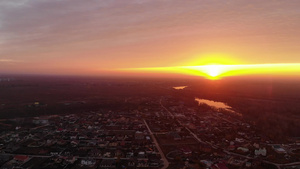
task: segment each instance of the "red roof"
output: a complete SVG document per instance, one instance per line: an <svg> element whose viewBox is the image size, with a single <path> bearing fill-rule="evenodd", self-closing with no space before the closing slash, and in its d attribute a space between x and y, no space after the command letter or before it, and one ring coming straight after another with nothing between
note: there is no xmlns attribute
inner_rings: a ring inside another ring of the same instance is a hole
<svg viewBox="0 0 300 169"><path fill-rule="evenodd" d="M218 168L216 169L228 169L228 168L225 163L219 163L217 164L214 165Z"/></svg>
<svg viewBox="0 0 300 169"><path fill-rule="evenodd" d="M180 149L184 152L182 153L188 154L192 153L192 150L191 149L187 147L184 147Z"/></svg>
<svg viewBox="0 0 300 169"><path fill-rule="evenodd" d="M26 161L29 157L24 155L15 155L14 158L15 160L22 161Z"/></svg>

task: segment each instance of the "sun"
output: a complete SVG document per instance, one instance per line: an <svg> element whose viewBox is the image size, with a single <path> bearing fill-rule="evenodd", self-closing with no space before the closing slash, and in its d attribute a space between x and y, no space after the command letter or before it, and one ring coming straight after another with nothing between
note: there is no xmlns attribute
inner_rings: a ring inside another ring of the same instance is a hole
<svg viewBox="0 0 300 169"><path fill-rule="evenodd" d="M210 66L209 65L207 69L208 73L207 71L208 75L209 75L213 77L215 77L219 75L220 75L220 71L218 67L219 66L211 65Z"/></svg>
<svg viewBox="0 0 300 169"><path fill-rule="evenodd" d="M208 66L203 66L204 68L205 73L209 76L210 79L218 79L218 76L222 73L221 66L222 65L206 65Z"/></svg>

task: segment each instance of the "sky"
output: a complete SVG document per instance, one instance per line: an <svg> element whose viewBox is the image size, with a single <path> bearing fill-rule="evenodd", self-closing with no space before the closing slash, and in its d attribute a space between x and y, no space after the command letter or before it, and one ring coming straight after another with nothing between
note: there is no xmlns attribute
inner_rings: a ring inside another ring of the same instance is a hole
<svg viewBox="0 0 300 169"><path fill-rule="evenodd" d="M265 64L300 63L300 0L270 0L266 1L258 0L192 0L188 1L180 0L80 0L0 0L0 73L51 74L98 75L110 73L116 70L140 68L191 66L205 65L212 63L236 65L250 64Z"/></svg>

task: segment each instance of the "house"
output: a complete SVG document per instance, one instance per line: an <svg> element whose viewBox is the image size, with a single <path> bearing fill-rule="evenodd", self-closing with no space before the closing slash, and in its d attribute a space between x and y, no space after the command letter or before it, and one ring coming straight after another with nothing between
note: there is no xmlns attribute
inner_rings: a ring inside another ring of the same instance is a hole
<svg viewBox="0 0 300 169"><path fill-rule="evenodd" d="M111 152L107 152L103 154L103 157L108 158L112 157L111 156Z"/></svg>
<svg viewBox="0 0 300 169"><path fill-rule="evenodd" d="M114 147L118 146L118 142L110 142L109 145L109 147Z"/></svg>
<svg viewBox="0 0 300 169"><path fill-rule="evenodd" d="M36 118L32 121L34 124L41 125L45 125L49 124L49 120L45 118Z"/></svg>
<svg viewBox="0 0 300 169"><path fill-rule="evenodd" d="M258 148L260 147L258 143L254 143L253 146L253 147Z"/></svg>
<svg viewBox="0 0 300 169"><path fill-rule="evenodd" d="M70 139L73 140L77 139L77 133L76 132L72 132L70 135Z"/></svg>
<svg viewBox="0 0 300 169"><path fill-rule="evenodd" d="M286 150L280 145L273 145L272 147L277 153L282 154L286 153Z"/></svg>
<svg viewBox="0 0 300 169"><path fill-rule="evenodd" d="M98 145L100 148L104 148L110 143L108 141L100 141L98 144Z"/></svg>
<svg viewBox="0 0 300 169"><path fill-rule="evenodd" d="M235 141L239 143L243 143L244 141L244 139L242 138L235 138Z"/></svg>
<svg viewBox="0 0 300 169"><path fill-rule="evenodd" d="M243 153L249 152L249 149L244 147L238 147L237 150L240 151L245 152Z"/></svg>
<svg viewBox="0 0 300 169"><path fill-rule="evenodd" d="M252 164L250 163L252 162L246 162L245 166L249 168L250 168Z"/></svg>
<svg viewBox="0 0 300 169"><path fill-rule="evenodd" d="M140 131L136 131L135 135L135 139L140 140L144 139L144 133Z"/></svg>
<svg viewBox="0 0 300 169"><path fill-rule="evenodd" d="M211 153L212 151L212 150L211 146L204 144L203 144L199 146L200 151L208 153Z"/></svg>
<svg viewBox="0 0 300 169"><path fill-rule="evenodd" d="M137 166L138 167L149 167L149 163L146 161L140 160L142 161L138 161Z"/></svg>
<svg viewBox="0 0 300 169"><path fill-rule="evenodd" d="M199 161L207 167L211 167L213 163L212 161L204 160Z"/></svg>
<svg viewBox="0 0 300 169"><path fill-rule="evenodd" d="M74 156L70 156L65 159L68 163L72 164L78 159Z"/></svg>
<svg viewBox="0 0 300 169"><path fill-rule="evenodd" d="M140 160L148 160L146 156L145 152L139 152L137 156L137 159Z"/></svg>
<svg viewBox="0 0 300 169"><path fill-rule="evenodd" d="M116 161L113 159L103 159L100 165L101 168L116 168Z"/></svg>
<svg viewBox="0 0 300 169"><path fill-rule="evenodd" d="M53 156L57 156L61 153L57 151L53 151L49 153L51 154L49 155Z"/></svg>
<svg viewBox="0 0 300 169"><path fill-rule="evenodd" d="M235 146L234 145L230 145L229 147L228 145L228 150L231 151L235 150Z"/></svg>
<svg viewBox="0 0 300 169"><path fill-rule="evenodd" d="M134 167L135 166L135 162L133 160L129 160L128 163L128 167Z"/></svg>
<svg viewBox="0 0 300 169"><path fill-rule="evenodd" d="M236 167L241 167L245 162L245 161L240 159L231 157L228 161L228 165L229 164Z"/></svg>
<svg viewBox="0 0 300 169"><path fill-rule="evenodd" d="M90 166L94 166L96 164L96 160L92 159L82 159L81 161L81 165Z"/></svg>
<svg viewBox="0 0 300 169"><path fill-rule="evenodd" d="M158 167L161 163L162 162L158 159L151 159L153 160L149 160L149 166L152 167Z"/></svg>
<svg viewBox="0 0 300 169"><path fill-rule="evenodd" d="M170 132L169 135L174 139L172 140L178 141L176 140L180 140L183 138L176 132Z"/></svg>
<svg viewBox="0 0 300 169"><path fill-rule="evenodd" d="M29 160L29 157L25 155L15 155L14 158L14 160L22 162L25 162Z"/></svg>
<svg viewBox="0 0 300 169"><path fill-rule="evenodd" d="M228 168L225 163L216 163L218 164L214 164L212 167L212 169L228 169Z"/></svg>
<svg viewBox="0 0 300 169"><path fill-rule="evenodd" d="M134 153L132 152L127 152L126 154L126 158L132 158L134 155Z"/></svg>
<svg viewBox="0 0 300 169"><path fill-rule="evenodd" d="M266 148L258 148L260 149L256 149L254 152L256 156L263 155L261 156L266 156L267 152Z"/></svg>
<svg viewBox="0 0 300 169"><path fill-rule="evenodd" d="M181 151L186 155L193 153L192 152L192 150L188 147L185 147L181 148Z"/></svg>

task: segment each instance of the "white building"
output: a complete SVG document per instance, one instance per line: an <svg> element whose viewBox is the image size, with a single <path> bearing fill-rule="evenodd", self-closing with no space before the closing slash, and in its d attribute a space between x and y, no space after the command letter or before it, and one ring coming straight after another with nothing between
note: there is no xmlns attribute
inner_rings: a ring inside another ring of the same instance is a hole
<svg viewBox="0 0 300 169"><path fill-rule="evenodd" d="M266 156L267 152L266 148L260 148L256 150L254 151L256 152L254 152L256 156L263 155L261 156Z"/></svg>

